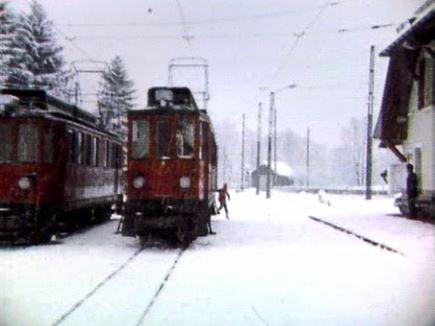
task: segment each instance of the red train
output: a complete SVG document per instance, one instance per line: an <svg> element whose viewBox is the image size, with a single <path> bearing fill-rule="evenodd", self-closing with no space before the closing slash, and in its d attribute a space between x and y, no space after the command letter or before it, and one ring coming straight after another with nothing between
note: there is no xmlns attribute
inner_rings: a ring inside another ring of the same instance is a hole
<svg viewBox="0 0 435 326"><path fill-rule="evenodd" d="M97 117L47 94L40 90L9 90L0 90L0 96L3 100L0 105L0 240L43 242L49 240L61 225L75 226L86 223L108 219L112 212L112 205L120 199L122 189L121 184L122 142L119 137L106 131L100 127Z"/></svg>
<svg viewBox="0 0 435 326"><path fill-rule="evenodd" d="M199 110L189 89L185 88L175 88L155 87L148 91L148 108L141 110L128 112L127 174L125 179L126 199L124 206L124 217L121 223L121 231L123 235L144 237L157 233L163 235L175 235L186 245L198 236L205 235L211 230L210 217L215 211L214 192L217 185L217 148L211 121L205 110Z"/></svg>

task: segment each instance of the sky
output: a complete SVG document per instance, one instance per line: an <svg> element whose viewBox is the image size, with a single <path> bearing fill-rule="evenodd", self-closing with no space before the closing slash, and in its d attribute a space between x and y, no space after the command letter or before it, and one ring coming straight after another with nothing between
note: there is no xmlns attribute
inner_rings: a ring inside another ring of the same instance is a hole
<svg viewBox="0 0 435 326"><path fill-rule="evenodd" d="M256 130L259 101L263 103L263 130L265 130L270 91L284 88L288 85L296 86L277 92L278 132L289 128L303 136L309 125L312 139L320 143L339 143L342 128L348 124L350 118L365 116L367 111L368 78L370 45L375 45L376 52L375 71L375 120L379 111L388 58L379 58L378 53L395 39L397 25L411 16L424 0L277 0L273 1L251 0L91 0L40 0L55 25L59 42L64 46L67 62L88 60L108 62L116 55L120 55L137 90L136 108L145 108L147 88L168 85L168 65L171 59L183 57L199 57L207 60L209 67L209 94L208 111L215 123L241 125L242 114L246 113L248 129ZM202 87L203 71L198 69L176 69L173 84L194 87ZM27 11L28 0L11 0L13 7L19 11ZM376 25L389 25L382 28L370 28Z"/></svg>

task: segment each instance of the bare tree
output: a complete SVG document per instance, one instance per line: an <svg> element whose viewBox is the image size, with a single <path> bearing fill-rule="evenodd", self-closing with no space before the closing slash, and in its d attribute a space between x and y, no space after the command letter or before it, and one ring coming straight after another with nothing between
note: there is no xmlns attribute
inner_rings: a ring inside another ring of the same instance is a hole
<svg viewBox="0 0 435 326"><path fill-rule="evenodd" d="M365 120L362 118L351 118L348 125L342 129L341 136L342 144L341 148L343 149L342 153L344 154L343 161L344 164L350 166L352 177L352 182L354 185L361 186L364 184L365 152Z"/></svg>

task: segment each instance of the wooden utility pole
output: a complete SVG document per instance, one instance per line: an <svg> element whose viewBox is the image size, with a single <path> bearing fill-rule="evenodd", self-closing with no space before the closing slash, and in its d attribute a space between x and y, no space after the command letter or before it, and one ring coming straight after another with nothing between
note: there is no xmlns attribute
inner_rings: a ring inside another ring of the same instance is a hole
<svg viewBox="0 0 435 326"><path fill-rule="evenodd" d="M242 152L241 171L241 190L244 190L244 185L245 179L244 181L245 174L244 176L245 166L245 114L243 114L242 117Z"/></svg>
<svg viewBox="0 0 435 326"><path fill-rule="evenodd" d="M374 91L374 77L375 55L375 46L372 45L370 49L370 56L369 79L368 106L367 123L367 136L366 165L366 200L371 200L372 190L371 188L372 184L372 135L373 113Z"/></svg>
<svg viewBox="0 0 435 326"><path fill-rule="evenodd" d="M259 104L258 112L258 116L257 137L257 157L256 172L257 170L256 179L256 194L258 195L260 192L260 178L259 169L261 161L261 134L262 132L261 123L262 105L261 101Z"/></svg>

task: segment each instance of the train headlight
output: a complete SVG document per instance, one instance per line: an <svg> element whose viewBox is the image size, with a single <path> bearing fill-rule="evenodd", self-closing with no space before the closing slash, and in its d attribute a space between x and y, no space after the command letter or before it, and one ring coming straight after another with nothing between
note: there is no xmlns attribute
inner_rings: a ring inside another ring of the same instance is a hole
<svg viewBox="0 0 435 326"><path fill-rule="evenodd" d="M133 178L132 183L132 184L135 189L139 189L144 187L145 185L145 178L142 176L137 176Z"/></svg>
<svg viewBox="0 0 435 326"><path fill-rule="evenodd" d="M189 177L181 177L179 181L180 187L184 189L186 189L190 187L191 183L191 181Z"/></svg>
<svg viewBox="0 0 435 326"><path fill-rule="evenodd" d="M25 177L21 177L18 182L18 185L21 190L26 190L30 189L32 185L32 181L30 177L24 176Z"/></svg>

